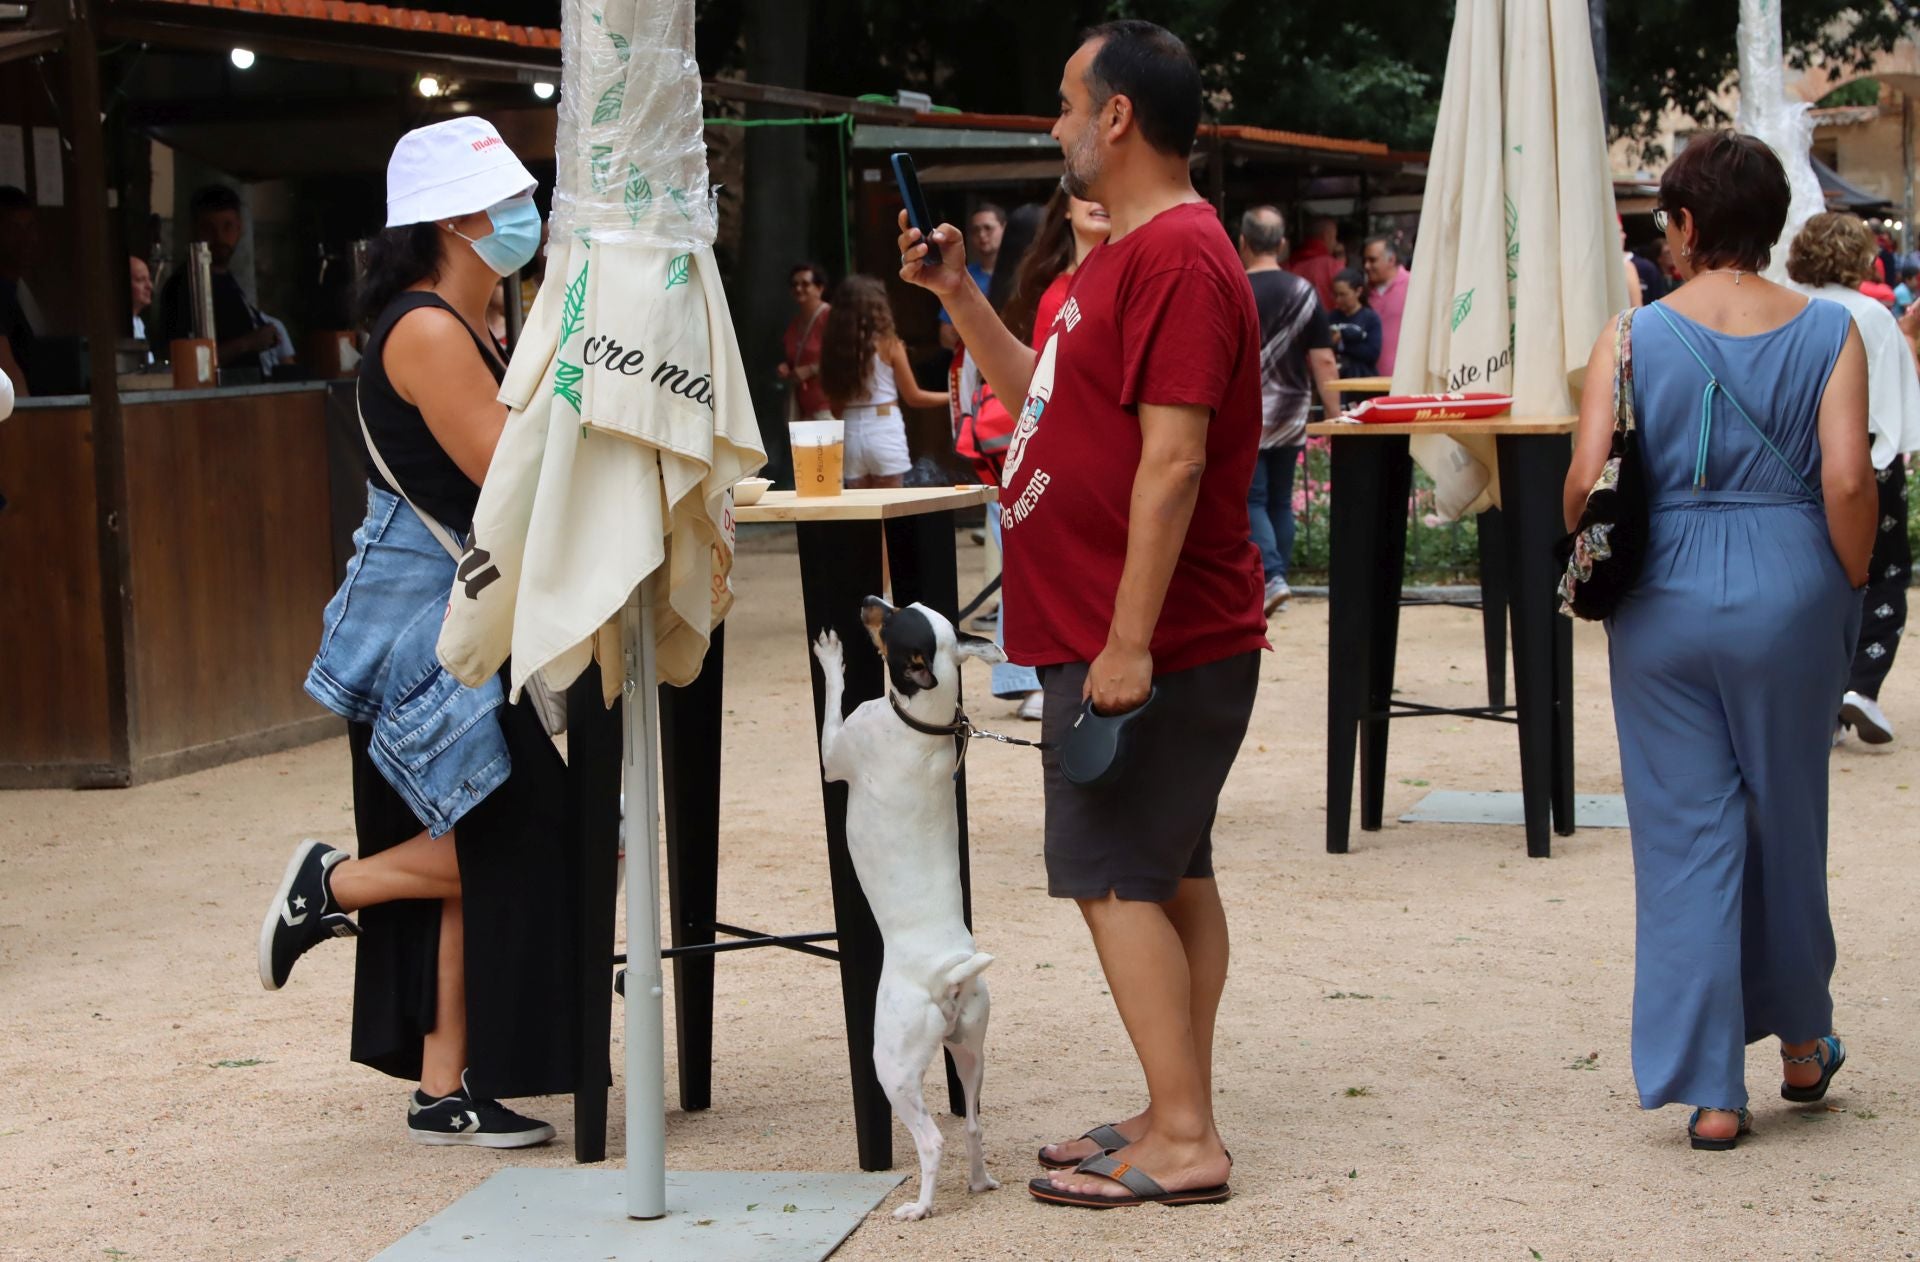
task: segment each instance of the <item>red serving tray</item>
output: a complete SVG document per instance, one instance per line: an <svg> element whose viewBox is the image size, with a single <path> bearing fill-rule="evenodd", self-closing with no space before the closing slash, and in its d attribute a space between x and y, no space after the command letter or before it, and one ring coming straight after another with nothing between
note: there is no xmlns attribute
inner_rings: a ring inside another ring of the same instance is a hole
<svg viewBox="0 0 1920 1262"><path fill-rule="evenodd" d="M1484 392L1458 393L1370 397L1342 415L1344 419L1374 424L1487 419L1509 412L1512 406L1512 395Z"/></svg>

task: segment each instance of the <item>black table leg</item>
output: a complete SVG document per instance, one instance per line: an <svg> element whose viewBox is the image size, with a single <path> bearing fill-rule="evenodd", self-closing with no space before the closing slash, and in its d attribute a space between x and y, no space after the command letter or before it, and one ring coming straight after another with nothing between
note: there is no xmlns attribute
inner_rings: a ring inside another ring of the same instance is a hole
<svg viewBox="0 0 1920 1262"><path fill-rule="evenodd" d="M1370 624L1367 645L1367 716L1360 726L1361 826L1364 831L1377 831L1382 827L1390 720L1385 717L1392 704L1413 464L1406 438L1395 438L1382 453L1384 469L1374 509L1379 537L1376 563L1370 576Z"/></svg>
<svg viewBox="0 0 1920 1262"><path fill-rule="evenodd" d="M714 943L716 924L724 664L724 626L715 629L700 676L685 688L659 687L663 808L669 896L670 941L673 946ZM675 1008L681 1108L690 1112L710 1108L713 1044L714 956L702 954L673 959Z"/></svg>
<svg viewBox="0 0 1920 1262"><path fill-rule="evenodd" d="M953 621L959 608L955 517L951 511L894 519L885 525L895 604L923 603ZM955 784L960 876L964 922L970 930L973 922L970 880L970 861L965 773L963 766ZM951 1112L957 1116L965 1116L964 1091L950 1051L945 1057Z"/></svg>
<svg viewBox="0 0 1920 1262"><path fill-rule="evenodd" d="M848 851L845 826L848 788L844 783L821 783L828 857L835 912L859 1162L863 1170L884 1170L892 1167L892 1116L872 1062L874 1015L884 948L874 916L861 888ZM824 628L835 629L843 644L846 671L845 712L883 694L883 665L860 618L863 599L881 592L881 524L877 521L800 523L797 529L809 668L814 700L814 728L817 742L825 704L823 677L811 654L811 640Z"/></svg>
<svg viewBox="0 0 1920 1262"><path fill-rule="evenodd" d="M1405 438L1358 436L1335 441L1332 446L1332 477L1335 487L1330 520L1330 628L1328 669L1327 849L1331 853L1346 853L1349 847L1357 738L1368 703L1372 637L1380 616L1378 569L1391 564L1397 577L1401 560L1399 551L1387 558L1387 526L1381 509L1396 461L1405 463L1408 449ZM1396 506L1404 533L1404 492Z"/></svg>
<svg viewBox="0 0 1920 1262"><path fill-rule="evenodd" d="M1566 823L1572 825L1570 698L1558 689L1562 673L1558 659L1564 658L1570 680L1571 628L1557 612L1555 542L1563 533L1561 491L1570 460L1570 439L1560 435L1499 436L1497 443L1502 496L1508 519L1507 545L1515 685L1527 851L1530 857L1549 857L1556 782L1563 777L1569 791L1565 807ZM1556 734L1567 723L1564 744Z"/></svg>
<svg viewBox="0 0 1920 1262"><path fill-rule="evenodd" d="M606 1156L611 1000L615 935L619 797L622 762L622 714L619 702L612 708L603 706L600 668L592 664L566 694L568 720L567 825L574 850L578 899L579 1055L574 1106L575 1155L578 1162L599 1162Z"/></svg>
<svg viewBox="0 0 1920 1262"><path fill-rule="evenodd" d="M1496 710L1506 705L1506 661L1508 606L1506 547L1506 517L1500 508L1491 508L1478 515L1477 531L1488 705Z"/></svg>

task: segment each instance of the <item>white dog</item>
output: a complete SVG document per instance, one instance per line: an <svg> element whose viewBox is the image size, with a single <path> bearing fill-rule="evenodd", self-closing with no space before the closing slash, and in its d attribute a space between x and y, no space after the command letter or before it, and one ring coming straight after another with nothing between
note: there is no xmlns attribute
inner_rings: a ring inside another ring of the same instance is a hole
<svg viewBox="0 0 1920 1262"><path fill-rule="evenodd" d="M953 735L915 728L951 729L957 717L961 658L1005 661L1005 654L990 641L957 633L944 617L918 603L898 611L877 598L867 599L862 618L886 662L889 695L866 702L843 720L844 656L838 636L825 630L814 644L826 686L821 748L825 779L849 784L846 829L851 858L884 940L884 955L875 1011L874 1062L879 1080L917 1147L921 1170L920 1197L894 1211L896 1219L917 1220L929 1215L944 1141L922 1097L924 1072L943 1045L952 1053L964 1090L971 1192L985 1192L1000 1185L987 1174L978 1114L990 996L981 974L993 958L978 951L963 919L955 796L956 743Z"/></svg>

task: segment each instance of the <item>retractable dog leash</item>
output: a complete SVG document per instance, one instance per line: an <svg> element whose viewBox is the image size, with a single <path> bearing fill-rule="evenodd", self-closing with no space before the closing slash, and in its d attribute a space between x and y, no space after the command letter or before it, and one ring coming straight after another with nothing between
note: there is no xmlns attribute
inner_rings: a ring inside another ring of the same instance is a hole
<svg viewBox="0 0 1920 1262"><path fill-rule="evenodd" d="M896 694L889 690L888 700L897 717L913 730L930 735L954 737L956 747L956 766L953 775L957 779L963 767L971 739L977 737L1009 745L1029 747L1041 751L1050 751L1056 748L1053 744L1011 737L976 727L964 712L957 709L953 721L944 725L928 724L909 715L901 705Z"/></svg>
<svg viewBox="0 0 1920 1262"><path fill-rule="evenodd" d="M957 709L953 721L943 725L928 724L908 714L890 689L887 698L897 717L910 728L923 734L954 737L956 748L955 779L959 777L972 738L977 737L1004 744L1060 753L1062 772L1070 782L1085 788L1098 788L1115 780L1126 762L1130 731L1136 721L1150 708L1158 693L1155 688L1141 706L1119 715L1100 715L1089 701L1084 702L1080 714L1061 742L1030 741L978 728L962 710Z"/></svg>

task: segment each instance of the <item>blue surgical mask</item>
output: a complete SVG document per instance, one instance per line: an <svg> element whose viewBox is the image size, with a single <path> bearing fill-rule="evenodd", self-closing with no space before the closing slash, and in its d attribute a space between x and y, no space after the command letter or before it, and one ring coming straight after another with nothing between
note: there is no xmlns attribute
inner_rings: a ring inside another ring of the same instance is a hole
<svg viewBox="0 0 1920 1262"><path fill-rule="evenodd" d="M455 229L455 234L468 241L479 256L494 272L504 278L516 273L534 258L539 248L541 236L541 217L531 197L520 197L496 205L487 211L492 227L492 234L478 239L467 237Z"/></svg>

